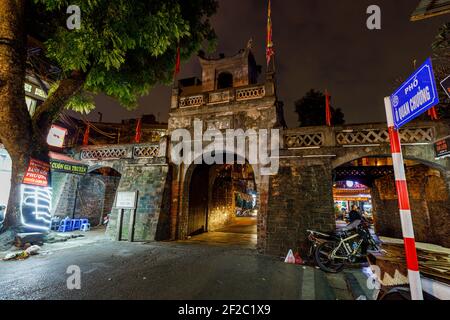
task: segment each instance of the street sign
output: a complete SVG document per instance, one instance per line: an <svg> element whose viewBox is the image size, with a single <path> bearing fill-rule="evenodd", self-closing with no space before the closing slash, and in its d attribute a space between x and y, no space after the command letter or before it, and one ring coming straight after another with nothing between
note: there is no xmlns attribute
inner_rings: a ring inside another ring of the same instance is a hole
<svg viewBox="0 0 450 320"><path fill-rule="evenodd" d="M436 158L441 158L450 156L450 137L448 137L445 139L440 140L435 143L435 150Z"/></svg>
<svg viewBox="0 0 450 320"><path fill-rule="evenodd" d="M416 118L426 111L433 107L439 103L439 98L435 78L430 57L391 97L391 102L395 128L398 129L407 123Z"/></svg>
<svg viewBox="0 0 450 320"><path fill-rule="evenodd" d="M444 90L449 97L450 97L450 76L449 76L441 82L441 85Z"/></svg>

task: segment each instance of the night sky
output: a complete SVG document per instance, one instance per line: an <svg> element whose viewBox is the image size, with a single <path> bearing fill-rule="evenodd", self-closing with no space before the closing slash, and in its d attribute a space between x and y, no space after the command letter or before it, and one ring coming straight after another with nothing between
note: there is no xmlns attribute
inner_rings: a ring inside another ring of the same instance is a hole
<svg viewBox="0 0 450 320"><path fill-rule="evenodd" d="M345 114L347 123L385 122L383 97L390 94L396 86L395 79L408 76L413 70L413 59L420 65L431 53L431 44L440 26L449 19L448 15L410 23L409 18L419 0L272 0L273 38L275 44L278 92L279 99L285 102L285 114L289 127L295 127L298 123L294 108L294 102L305 94L311 88L323 90L328 89L332 95L333 106L342 108ZM253 51L259 64L265 65L265 49L267 0L220 0L220 9L212 21L218 36L217 53L234 54L240 49L245 47L249 39L253 37ZM114 100L101 96L96 99L97 109L90 114L89 120L98 121L98 112L103 112L103 122L118 122L122 119L136 118L143 114L155 114L160 121L167 121L170 102L170 87L157 86L148 96L142 98L138 109L131 112L121 108ZM382 30L371 31L366 28L367 7L373 4L379 5L382 10ZM200 67L195 56L183 64L180 78L200 75ZM259 81L265 81L262 75Z"/></svg>

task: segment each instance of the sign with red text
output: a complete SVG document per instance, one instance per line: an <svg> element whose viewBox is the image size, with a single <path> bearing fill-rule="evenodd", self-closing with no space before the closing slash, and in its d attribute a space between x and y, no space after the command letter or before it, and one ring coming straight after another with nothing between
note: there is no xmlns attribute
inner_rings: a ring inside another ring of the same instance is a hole
<svg viewBox="0 0 450 320"><path fill-rule="evenodd" d="M50 164L39 160L34 159L30 159L30 163L26 172L23 180L23 184L31 185L36 186L45 187L49 186L49 182Z"/></svg>
<svg viewBox="0 0 450 320"><path fill-rule="evenodd" d="M450 137L447 138L442 140L440 140L435 143L435 149L436 157L439 158L446 157L450 156Z"/></svg>

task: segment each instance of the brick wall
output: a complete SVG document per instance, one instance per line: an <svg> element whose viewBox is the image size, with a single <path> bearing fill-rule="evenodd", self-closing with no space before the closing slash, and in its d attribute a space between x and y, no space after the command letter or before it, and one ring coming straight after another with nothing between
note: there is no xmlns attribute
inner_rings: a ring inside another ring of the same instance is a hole
<svg viewBox="0 0 450 320"><path fill-rule="evenodd" d="M120 180L120 176L104 176L96 174L89 174L85 176L80 176L63 173L54 173L52 176L52 185L56 192L54 198L54 216L63 217L88 218L92 226L100 224L103 216L110 212L114 202L117 188ZM57 177L54 180L53 176Z"/></svg>
<svg viewBox="0 0 450 320"><path fill-rule="evenodd" d="M266 234L259 235L265 239L265 253L273 255L286 255L289 249L298 250L305 254L307 246L306 230L311 229L326 232L335 230L335 224L333 208L332 185L331 171L329 166L311 163L300 160L281 161L279 174L270 178L268 196L267 226Z"/></svg>
<svg viewBox="0 0 450 320"><path fill-rule="evenodd" d="M408 167L406 171L416 240L422 242L432 243L445 246L450 247L450 237L448 233L450 226L450 202L447 184L445 178L438 170L431 169L424 165L419 165L412 167ZM382 178L375 181L372 192L374 211L376 232L381 235L398 238L402 238L401 226L395 185L394 176L390 175Z"/></svg>

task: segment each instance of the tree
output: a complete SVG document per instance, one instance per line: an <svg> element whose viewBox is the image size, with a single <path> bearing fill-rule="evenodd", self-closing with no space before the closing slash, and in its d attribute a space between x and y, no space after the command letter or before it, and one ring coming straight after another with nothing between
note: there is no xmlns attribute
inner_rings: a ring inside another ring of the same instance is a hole
<svg viewBox="0 0 450 320"><path fill-rule="evenodd" d="M295 110L298 115L298 119L301 127L314 126L321 126L326 125L326 100L325 96L322 92L312 89L306 93L304 97L299 100L295 102ZM332 122L333 125L341 125L345 123L344 115L340 108L336 109L331 106Z"/></svg>
<svg viewBox="0 0 450 320"><path fill-rule="evenodd" d="M439 82L446 78L446 77L450 76L450 23L445 23L440 29L432 45L433 53L432 59L433 61L433 68L435 73L436 79ZM447 95L438 84L438 88L440 99L440 103L438 106L437 110L440 118L450 119L450 99Z"/></svg>
<svg viewBox="0 0 450 320"><path fill-rule="evenodd" d="M146 94L157 83L169 84L172 80L177 48L180 47L181 58L186 59L199 50L204 42L214 44L215 35L208 19L216 12L218 4L215 0L137 0L133 1L115 0L77 0L80 11L80 28L70 29L65 25L69 16L66 12L72 1L62 0L1 0L0 6L0 139L13 161L11 188L4 228L16 228L19 224L19 197L20 185L30 159L48 160L48 150L45 140L52 123L65 106L84 113L93 109L92 94L102 92L116 99L127 109L135 108L139 97ZM49 96L32 117L27 112L23 89L26 69L26 36L31 36L41 42L46 54L61 70L60 80L51 88Z"/></svg>

